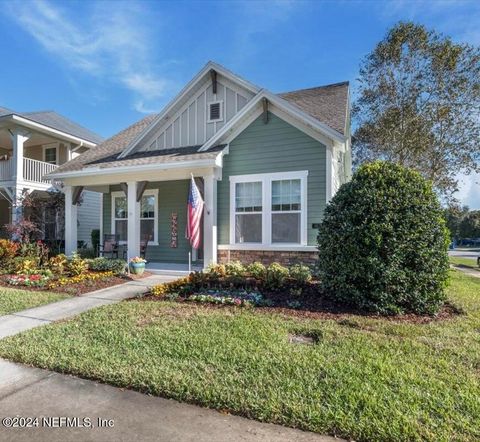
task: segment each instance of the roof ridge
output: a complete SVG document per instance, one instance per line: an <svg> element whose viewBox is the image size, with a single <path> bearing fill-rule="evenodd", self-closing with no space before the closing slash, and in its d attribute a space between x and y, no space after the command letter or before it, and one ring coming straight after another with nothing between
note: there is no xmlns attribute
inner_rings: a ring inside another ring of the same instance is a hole
<svg viewBox="0 0 480 442"><path fill-rule="evenodd" d="M59 115L62 115L53 110L40 110L38 111L32 111L24 112L20 112L20 114L25 115L37 114L44 113L57 113Z"/></svg>
<svg viewBox="0 0 480 442"><path fill-rule="evenodd" d="M307 88L300 89L276 93L276 95L280 95L278 96L284 95L301 92L309 91L313 90L330 88L334 87L338 87L346 85L349 85L350 81L341 81L343 82L339 82L320 86L316 86Z"/></svg>

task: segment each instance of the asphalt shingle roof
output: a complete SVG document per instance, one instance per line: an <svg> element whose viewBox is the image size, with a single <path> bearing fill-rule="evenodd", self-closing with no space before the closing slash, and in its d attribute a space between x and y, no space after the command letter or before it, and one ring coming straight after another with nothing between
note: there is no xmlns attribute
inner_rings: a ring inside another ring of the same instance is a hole
<svg viewBox="0 0 480 442"><path fill-rule="evenodd" d="M295 105L305 112L332 128L345 135L346 129L346 125L349 82L342 82L335 84L288 92L277 94L277 95Z"/></svg>
<svg viewBox="0 0 480 442"><path fill-rule="evenodd" d="M70 134L74 136L91 142L97 144L101 143L104 139L99 135L84 127L53 111L18 112L6 108L0 107L0 117L14 114L25 118L35 122L63 132Z"/></svg>
<svg viewBox="0 0 480 442"><path fill-rule="evenodd" d="M191 146L172 149L163 149L156 151L144 151L136 152L118 160L118 155L153 122L157 115L155 114L146 117L123 130L119 133L67 163L56 169L55 174L82 170L83 168L96 166L102 168L110 168L178 161L185 161L202 158L214 158L224 146L216 146L205 152L197 152L201 146ZM348 97L349 82L343 82L325 86L282 93L277 95L342 134L346 133Z"/></svg>

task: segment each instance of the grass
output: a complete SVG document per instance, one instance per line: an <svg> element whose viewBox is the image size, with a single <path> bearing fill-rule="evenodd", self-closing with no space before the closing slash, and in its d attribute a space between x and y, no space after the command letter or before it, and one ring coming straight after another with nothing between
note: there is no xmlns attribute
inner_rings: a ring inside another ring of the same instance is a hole
<svg viewBox="0 0 480 442"><path fill-rule="evenodd" d="M476 258L459 257L453 256L449 256L449 260L451 264L464 266L473 269L480 270L480 268L478 267Z"/></svg>
<svg viewBox="0 0 480 442"><path fill-rule="evenodd" d="M69 297L68 295L49 292L32 291L9 288L0 287L0 316L30 308L58 301Z"/></svg>
<svg viewBox="0 0 480 442"><path fill-rule="evenodd" d="M229 308L215 309L192 305L146 301L131 301L95 309L68 321L41 327L1 341L0 356L16 361L103 381L111 384L232 412L256 419L323 433L333 434L361 441L407 441L420 440L443 441L471 441L480 439L480 280L452 270L452 281L448 290L450 300L467 313L448 320L419 324L356 316L350 316L339 321L300 319L254 310ZM288 337L299 333L315 337L315 345L290 344Z"/></svg>

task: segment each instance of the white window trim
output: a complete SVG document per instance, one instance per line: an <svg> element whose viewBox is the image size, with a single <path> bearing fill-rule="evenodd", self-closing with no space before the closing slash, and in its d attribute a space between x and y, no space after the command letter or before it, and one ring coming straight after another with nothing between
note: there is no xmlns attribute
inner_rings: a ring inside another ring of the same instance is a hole
<svg viewBox="0 0 480 442"><path fill-rule="evenodd" d="M48 144L42 145L42 156L43 162L46 162L46 150L55 148L56 152L56 165L59 165L59 151L60 151L59 147L59 143L52 143ZM48 163L51 164L53 163Z"/></svg>
<svg viewBox="0 0 480 442"><path fill-rule="evenodd" d="M277 247L281 249L292 247L307 246L307 210L308 170L300 171L283 172L263 174L252 174L246 175L230 176L230 245L235 246L240 246L235 241L235 188L237 183L252 182L262 182L262 243L241 243L242 247L267 247L273 249ZM281 180L289 180L292 179L301 179L301 211L300 222L301 228L300 243L272 243L271 238L272 221L271 198L271 185L272 181Z"/></svg>
<svg viewBox="0 0 480 442"><path fill-rule="evenodd" d="M216 100L208 102L207 103L207 107L206 111L207 115L207 123L222 122L224 118L223 117L224 112L223 111L224 105L224 101L222 100ZM217 119L210 119L210 106L213 104L220 104L220 117Z"/></svg>
<svg viewBox="0 0 480 442"><path fill-rule="evenodd" d="M143 196L151 195L155 196L154 216L154 238L152 242L149 242L149 245L157 246L159 245L158 240L158 203L159 205L158 197L159 189L149 189L144 191ZM115 234L115 198L119 197L123 197L127 198L123 191L116 191L111 193L111 230L112 234ZM140 215L140 208L141 210L140 202L137 202L137 212L138 216L136 221L139 225L141 220ZM120 241L119 244L123 245L128 243L126 241ZM127 214L127 218L123 218L128 222L128 212Z"/></svg>

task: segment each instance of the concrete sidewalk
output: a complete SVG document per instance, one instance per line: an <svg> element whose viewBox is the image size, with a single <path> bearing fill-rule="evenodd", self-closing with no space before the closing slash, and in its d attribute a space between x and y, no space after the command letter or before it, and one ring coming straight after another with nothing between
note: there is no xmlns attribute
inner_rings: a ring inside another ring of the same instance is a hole
<svg viewBox="0 0 480 442"><path fill-rule="evenodd" d="M116 286L103 289L80 296L70 298L57 302L25 310L0 317L0 339L33 328L58 320L68 318L93 308L108 304L116 303L122 300L141 295L147 291L149 287L164 282L175 280L177 276L154 275L149 277Z"/></svg>
<svg viewBox="0 0 480 442"><path fill-rule="evenodd" d="M77 441L86 442L90 441L105 442L113 441L172 442L176 441L215 442L235 441L250 442L286 442L290 441L305 442L331 442L340 440L271 424L266 424L232 415L224 414L212 410L118 388L48 371L15 364L0 359L0 440L6 442L37 441L60 442ZM93 428L78 427L72 428L45 428L46 423L52 423L55 417L65 417L78 418L82 424L84 418L89 418ZM14 416L39 418L38 427L32 428L5 428L1 420ZM98 420L113 420L113 427L98 428ZM42 421L42 416L49 419Z"/></svg>
<svg viewBox="0 0 480 442"><path fill-rule="evenodd" d="M320 442L339 441L333 438L220 413L216 411L147 395L49 371L17 364L0 359L0 441L22 442L41 441L49 442L88 441L108 442L112 441L141 441L172 442L176 441L215 442L231 441L254 442L260 441L273 442ZM143 294L152 285L176 279L176 277L163 275L150 277L39 307L0 317L0 339L36 327L73 316L96 307L117 302ZM39 418L30 422L34 428L8 428L14 417ZM73 418L66 422L59 418L68 418ZM104 426L99 426L99 418Z"/></svg>

